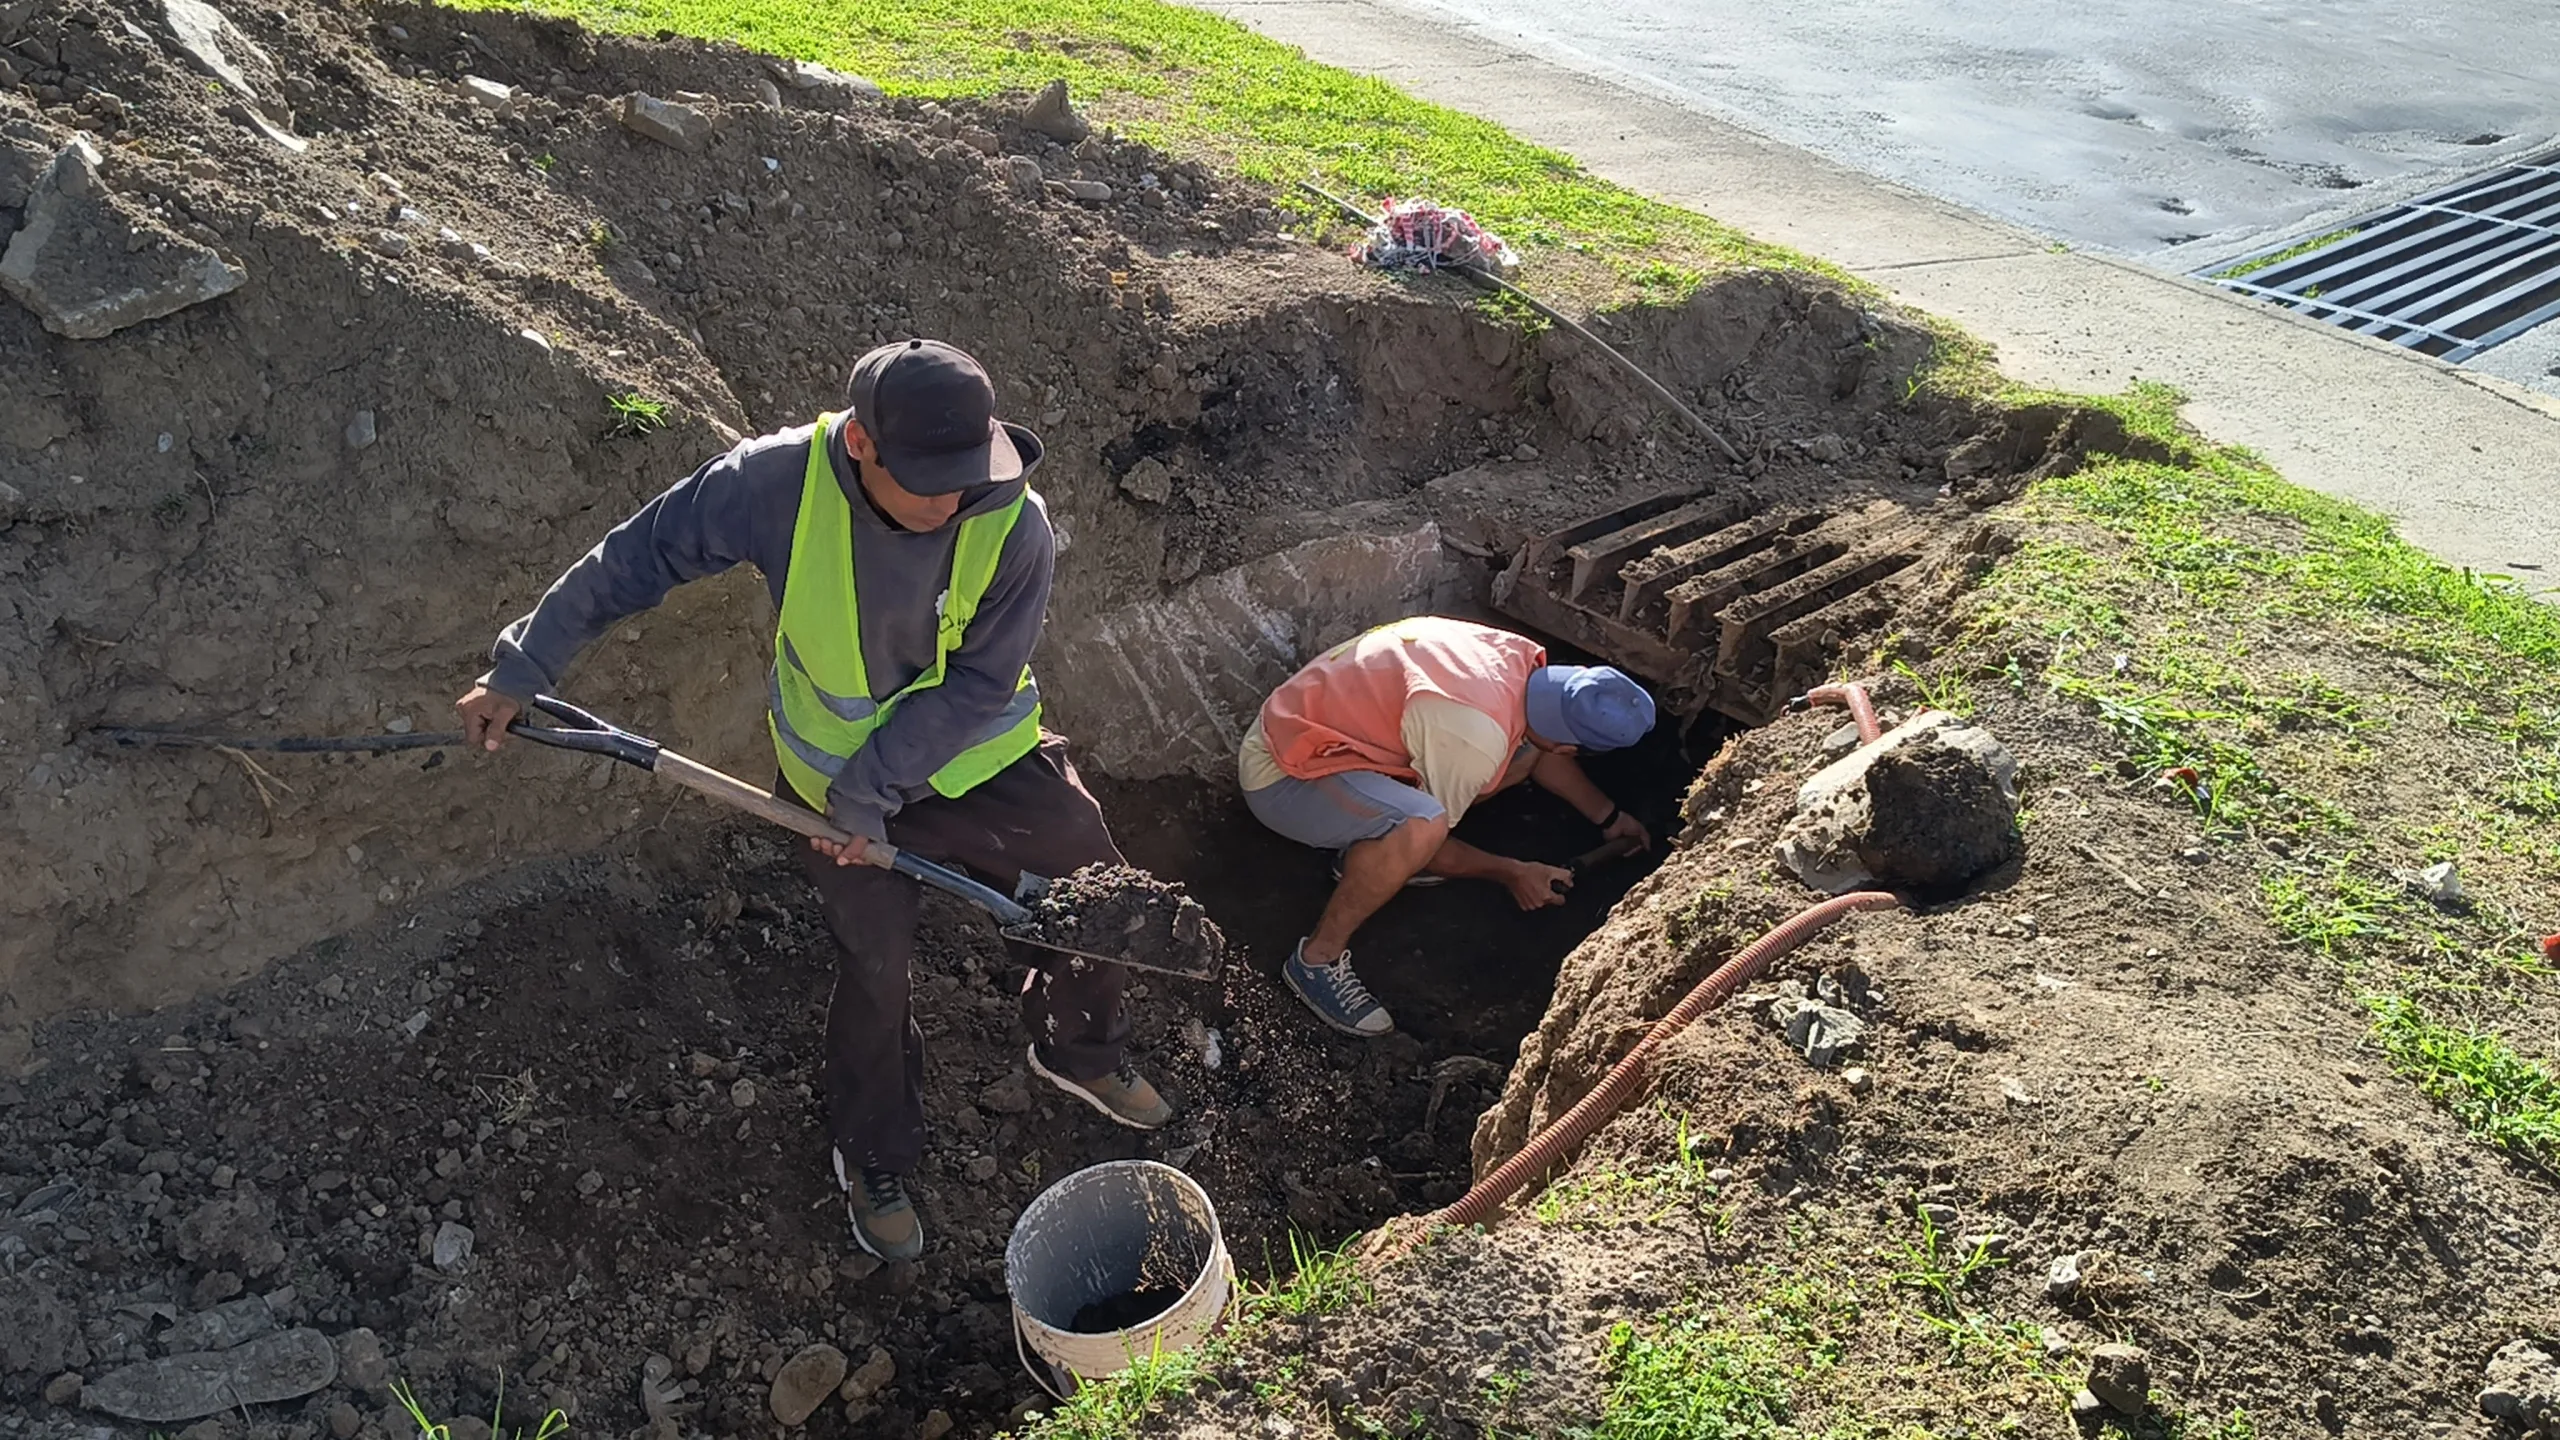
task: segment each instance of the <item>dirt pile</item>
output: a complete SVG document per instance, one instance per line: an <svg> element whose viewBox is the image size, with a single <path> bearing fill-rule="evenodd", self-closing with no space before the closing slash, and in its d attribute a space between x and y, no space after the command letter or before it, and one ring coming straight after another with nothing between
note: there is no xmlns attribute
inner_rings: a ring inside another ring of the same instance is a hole
<svg viewBox="0 0 2560 1440"><path fill-rule="evenodd" d="M803 420L838 400L846 358L883 338L934 332L976 349L1052 455L1041 481L1066 547L1053 612L1057 717L1087 735L1134 725L1133 767L1232 746L1245 696L1339 633L1463 589L1482 537L1549 494L1612 494L1706 462L1619 377L1557 334L1523 335L1446 289L1378 281L1280 235L1269 196L1100 130L1070 145L999 108L877 101L857 82L718 46L626 41L518 16L294 2L223 12L184 0L121 9L88 0L0 17L0 224L23 240L47 219L28 197L80 135L98 156L82 232L225 269L239 287L92 340L56 334L24 303L0 305L0 572L10 579L0 640L0 769L19 777L0 827L0 867L28 878L0 902L1 1033L66 1004L165 1001L516 859L584 848L661 816L604 763L524 755L487 769L428 757L285 767L232 755L105 756L79 738L99 723L317 735L432 727L496 630L615 518L739 435ZM1619 342L1704 397L1775 482L1931 492L1964 419L1886 411L1928 338L1796 277L1738 276L1675 311L1611 321ZM756 766L763 598L735 575L625 626L581 666L577 691L729 768ZM1205 638L1150 627L1147 608L1239 585L1240 567L1279 557L1345 576L1326 603L1262 602ZM1393 587L1353 550L1401 536L1418 544ZM1200 655L1236 657L1217 685L1193 684ZM634 128L631 94L677 106Z"/></svg>

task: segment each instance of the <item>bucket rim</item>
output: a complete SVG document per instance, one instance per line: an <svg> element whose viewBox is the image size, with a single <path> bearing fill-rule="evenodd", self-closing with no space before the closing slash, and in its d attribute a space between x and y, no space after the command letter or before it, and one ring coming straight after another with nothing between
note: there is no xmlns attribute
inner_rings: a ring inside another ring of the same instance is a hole
<svg viewBox="0 0 2560 1440"><path fill-rule="evenodd" d="M1111 1172L1155 1174L1169 1177L1198 1199L1207 1223L1207 1243L1199 1270L1184 1284L1183 1299L1196 1295L1214 1275L1225 1275L1232 1289L1234 1266L1224 1243L1222 1222L1204 1186L1178 1167L1147 1159L1123 1159L1086 1166L1059 1178L1032 1200L1016 1220L1006 1250L1008 1300L1019 1322L1036 1333L1097 1342L1119 1339L1157 1323L1182 1302L1136 1324L1105 1332L1084 1332L1053 1325L1030 1313L1012 1292L1013 1253L1024 1232L1025 1225L1047 1203L1085 1177Z"/></svg>

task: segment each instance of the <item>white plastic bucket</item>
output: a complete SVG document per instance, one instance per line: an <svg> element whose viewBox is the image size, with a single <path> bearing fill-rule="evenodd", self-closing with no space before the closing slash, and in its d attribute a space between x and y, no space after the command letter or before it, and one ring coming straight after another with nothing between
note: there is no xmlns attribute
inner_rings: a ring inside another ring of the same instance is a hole
<svg viewBox="0 0 2560 1440"><path fill-rule="evenodd" d="M1028 1205L1014 1228L1005 1256L1006 1276L1023 1363L1034 1378L1063 1399L1081 1381L1115 1375L1136 1360L1184 1351L1204 1340L1223 1315L1233 1288L1233 1272L1214 1209L1202 1188L1182 1171L1153 1161L1117 1161L1086 1168L1060 1179ZM1088 1307L1150 1289L1179 1290L1181 1295L1156 1315L1120 1329L1089 1333L1072 1328L1077 1316Z"/></svg>

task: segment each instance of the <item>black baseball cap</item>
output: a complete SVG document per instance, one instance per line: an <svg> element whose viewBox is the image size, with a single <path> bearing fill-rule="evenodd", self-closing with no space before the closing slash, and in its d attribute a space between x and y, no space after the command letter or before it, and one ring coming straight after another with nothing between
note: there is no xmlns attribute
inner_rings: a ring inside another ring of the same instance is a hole
<svg viewBox="0 0 2560 1440"><path fill-rule="evenodd" d="M875 444L881 462L901 488L919 495L941 495L1016 479L1025 473L1022 450L1040 451L1032 432L996 419L994 389L982 365L965 351L940 341L914 339L877 347L858 359L848 383L848 400L855 418Z"/></svg>

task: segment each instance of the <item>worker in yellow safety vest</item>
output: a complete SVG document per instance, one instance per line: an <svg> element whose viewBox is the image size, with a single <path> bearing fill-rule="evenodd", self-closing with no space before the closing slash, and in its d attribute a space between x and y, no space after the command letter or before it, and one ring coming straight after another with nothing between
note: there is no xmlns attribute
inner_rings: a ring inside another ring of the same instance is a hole
<svg viewBox="0 0 2560 1440"><path fill-rule="evenodd" d="M495 750L531 696L553 690L578 653L618 620L657 605L673 586L750 562L762 571L779 612L767 690L780 793L823 813L856 839L841 847L814 840L803 860L839 949L823 1062L833 1166L859 1245L884 1260L921 1254L924 1230L905 1185L923 1150L922 1037L909 1009L918 891L908 879L859 862L866 842L881 840L1012 889L1023 874L1054 876L1121 857L1058 737L1042 730L1039 693L1028 664L1043 624L1056 547L1044 504L1027 482L1043 451L1034 433L996 418L994 388L976 359L940 341L912 340L872 349L853 368L846 411L739 444L650 502L568 569L530 612L500 633L489 672L457 703L471 742ZM1034 970L1022 998L1031 1069L1118 1123L1151 1130L1171 1119L1171 1106L1127 1063L1122 967L1078 962Z"/></svg>

